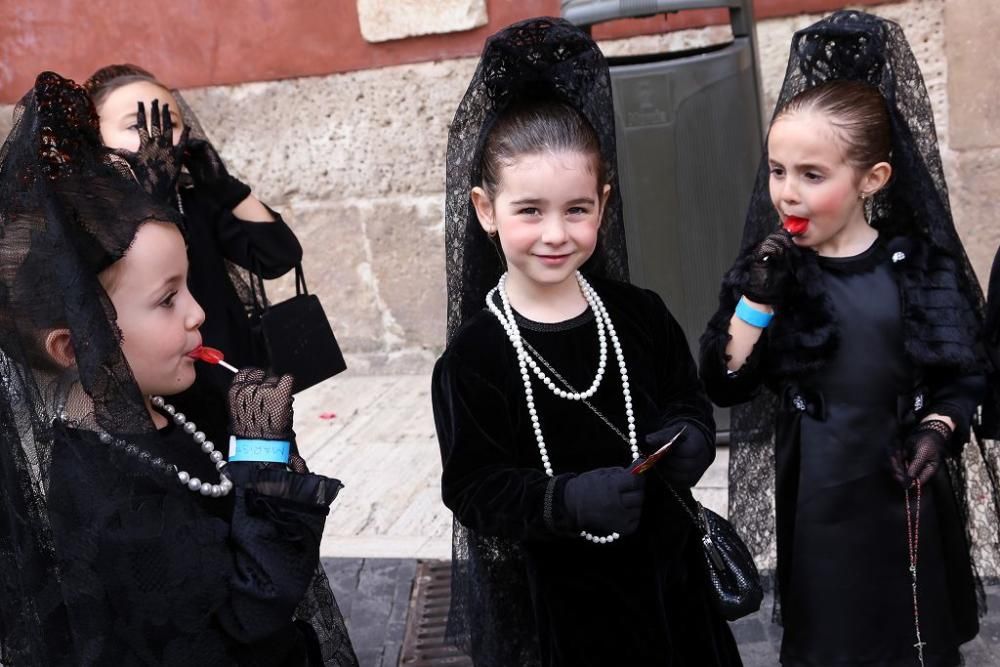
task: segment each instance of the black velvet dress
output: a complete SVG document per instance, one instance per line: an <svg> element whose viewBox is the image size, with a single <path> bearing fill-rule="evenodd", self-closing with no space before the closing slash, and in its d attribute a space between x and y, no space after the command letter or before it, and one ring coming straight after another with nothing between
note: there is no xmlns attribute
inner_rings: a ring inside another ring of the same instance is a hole
<svg viewBox="0 0 1000 667"><path fill-rule="evenodd" d="M339 611L319 564L319 544L330 498L317 502L317 484L335 493L336 480L275 470L242 469L243 481L225 498L208 498L192 492L137 458L102 443L92 431L61 427L54 440L48 507L63 588L51 598L63 604L40 612L49 637L73 637L64 643L49 642L46 665L247 665L301 667L308 665L358 665ZM214 465L184 431L173 424L155 434L130 440L153 457L161 457L203 480L218 480ZM255 482L256 491L247 490L246 481Z"/></svg>
<svg viewBox="0 0 1000 667"><path fill-rule="evenodd" d="M819 258L824 291L839 323L837 349L827 365L794 381L779 382L776 389L781 399L775 436L778 581L784 630L781 659L785 666L873 665L899 667L916 664L915 635L903 488L892 477L888 465L890 449L917 420L913 409L970 415L976 407L975 392L964 393L961 382L936 382L925 391L914 391L919 375L904 355L900 295L887 252L878 241L868 251L851 258ZM969 639L969 617L975 618L975 601L962 524L945 467L922 489L918 560L920 621L926 665L959 665L958 644ZM747 374L761 374L767 365L766 336L733 382L747 387ZM735 398L721 386L710 387L713 397L730 404Z"/></svg>
<svg viewBox="0 0 1000 667"><path fill-rule="evenodd" d="M526 406L516 355L496 317L484 308L461 328L435 367L433 379L434 412L443 459L442 496L460 523L479 533L514 540L522 546L543 664L554 666L702 666L742 664L727 624L712 608L701 560L701 547L690 521L655 477L648 481L639 532L608 545L587 543L570 524L562 503L564 483L576 473L630 463L629 447L583 404L559 399L535 381L535 401L555 476L551 523L544 520L543 507L549 479L544 472ZM695 428L714 430L711 409L703 393L683 332L655 294L628 285L596 280L591 283L603 299L624 349L639 438L677 420ZM573 386L586 387L593 378L598 360L596 328L590 311L557 325L518 320L522 335ZM608 371L591 402L620 429L626 431L621 382L609 341Z"/></svg>
<svg viewBox="0 0 1000 667"><path fill-rule="evenodd" d="M276 220L272 223L257 223L238 220L231 211L219 207L211 198L192 187L180 189L184 214L184 228L188 249L189 268L188 287L205 312L205 320L200 330L204 345L217 348L225 354L226 361L236 367L253 366L264 368L270 366L266 351L253 335L245 303L247 296L239 294L230 273L229 263L250 271L257 267L265 279L277 278L293 269L302 260L302 248L293 232L278 214L271 211ZM202 428L216 443L225 442L228 426L224 418L227 413L225 399L233 374L222 367L199 363L196 367L197 379L192 387L170 400L181 411L213 416L203 420Z"/></svg>

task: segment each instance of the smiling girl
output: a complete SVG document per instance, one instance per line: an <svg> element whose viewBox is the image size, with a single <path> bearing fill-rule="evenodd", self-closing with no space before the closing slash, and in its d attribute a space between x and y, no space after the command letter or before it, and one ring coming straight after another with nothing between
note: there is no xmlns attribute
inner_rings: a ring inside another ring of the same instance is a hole
<svg viewBox="0 0 1000 667"><path fill-rule="evenodd" d="M730 516L763 557L768 553L771 522L776 520L778 602L784 626L781 654L782 665L958 665L960 645L978 632L975 586L964 526L961 454L984 382L977 350L982 298L951 220L929 104L920 73L899 26L860 12L840 12L795 34L785 85L768 133L765 158L746 223L743 252L724 279L719 308L701 341L701 375L711 398L722 407L751 402L734 413L731 461Z"/></svg>
<svg viewBox="0 0 1000 667"><path fill-rule="evenodd" d="M625 278L620 202L615 194L613 121L607 65L593 41L580 30L558 19L536 19L512 26L492 37L453 124L449 142L448 203L450 341L433 374L433 405L443 464L442 497L456 518L450 633L481 665L740 665L732 635L710 601L695 527L663 480L690 504L690 490L714 458L714 422L682 331L657 295L612 278ZM677 436L674 445L650 479L629 472L630 464Z"/></svg>

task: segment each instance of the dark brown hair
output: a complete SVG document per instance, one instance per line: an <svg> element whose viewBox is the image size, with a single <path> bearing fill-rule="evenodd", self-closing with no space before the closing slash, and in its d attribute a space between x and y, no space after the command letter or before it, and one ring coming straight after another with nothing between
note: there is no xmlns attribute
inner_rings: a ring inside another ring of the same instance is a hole
<svg viewBox="0 0 1000 667"><path fill-rule="evenodd" d="M99 108L111 93L120 88L135 82L143 81L151 83L169 91L168 87L158 81L152 73L136 65L126 63L106 66L93 73L83 85L90 96L95 108Z"/></svg>
<svg viewBox="0 0 1000 667"><path fill-rule="evenodd" d="M481 186L492 201L501 186L501 173L503 168L510 165L521 156L553 151L573 151L592 156L599 190L609 182L609 166L604 163L598 137L592 126L574 109L566 103L555 101L536 101L508 109L498 120L490 131L482 152L481 165Z"/></svg>
<svg viewBox="0 0 1000 667"><path fill-rule="evenodd" d="M843 140L846 148L846 160L856 168L867 169L880 162L889 162L891 155L891 129L889 116L885 101L878 89L863 82L848 80L837 80L825 82L796 95L776 114L772 124L781 118L794 112L811 111L824 114Z"/></svg>

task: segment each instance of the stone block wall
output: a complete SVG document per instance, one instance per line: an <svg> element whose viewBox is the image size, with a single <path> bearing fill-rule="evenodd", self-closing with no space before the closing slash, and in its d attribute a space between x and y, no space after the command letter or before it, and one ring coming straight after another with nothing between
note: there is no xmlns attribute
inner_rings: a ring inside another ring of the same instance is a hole
<svg viewBox="0 0 1000 667"><path fill-rule="evenodd" d="M284 213L306 247L305 271L310 287L320 297L355 372L426 372L444 345L445 295L443 230L444 160L448 125L476 65L476 58L461 58L318 77L185 90L184 95L233 171L253 186L256 195ZM921 65L933 104L957 222L981 280L985 281L1000 234L993 220L992 196L1000 191L1000 123L994 100L1000 99L1000 66L981 56L993 31L1000 26L1000 8L990 0L911 0L865 8L901 23ZM770 114L782 79L792 32L819 19L819 14L758 21L757 30L766 115ZM709 27L601 43L608 55L689 48L730 39L728 26ZM290 290L288 281L278 280L271 296L278 299ZM0 134L6 133L2 124L10 113L0 113Z"/></svg>

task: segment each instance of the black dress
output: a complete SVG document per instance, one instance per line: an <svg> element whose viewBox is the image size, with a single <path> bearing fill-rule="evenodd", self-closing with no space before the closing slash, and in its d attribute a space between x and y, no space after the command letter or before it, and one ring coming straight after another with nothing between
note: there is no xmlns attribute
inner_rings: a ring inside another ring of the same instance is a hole
<svg viewBox="0 0 1000 667"><path fill-rule="evenodd" d="M40 612L48 637L72 637L71 642L49 642L46 665L246 665L302 667L306 665L358 665L342 619L319 563L319 545L329 501L317 503L317 485L335 491L336 480L275 470L242 469L245 479L225 498L206 498L181 486L174 475L157 474L147 461L102 443L94 432L61 426L54 441L48 507L63 589L51 597L64 603ZM152 458L161 457L205 481L219 479L213 465L182 429L172 425L158 433L131 440ZM261 492L247 490L246 481L253 482ZM262 483L271 485L264 496Z"/></svg>
<svg viewBox="0 0 1000 667"><path fill-rule="evenodd" d="M564 483L576 473L630 463L629 447L583 404L558 399L536 382L535 401L555 476L552 520L547 524L542 511L549 479L544 472L526 406L522 381L515 353L497 319L485 308L461 328L433 370L433 405L443 461L442 496L460 523L477 532L518 542L523 550L543 665L709 666L742 664L726 622L711 608L698 539L688 518L655 479L648 481L639 532L606 546L584 541L570 525L562 504ZM656 295L625 284L593 280L616 328L626 358L638 437L681 419L695 428L714 430L711 410L699 382L684 334ZM596 371L598 339L591 311L557 325L518 320L522 335L574 387L588 386ZM621 381L611 352L603 382L590 401L622 431L626 431Z"/></svg>
<svg viewBox="0 0 1000 667"><path fill-rule="evenodd" d="M775 438L778 577L784 633L780 660L788 666L876 665L890 667L916 664L915 635L903 490L888 469L889 451L913 424L923 402L952 405L948 413L972 414L976 398L942 381L925 392L913 390L919 376L904 354L900 294L887 252L878 241L869 250L853 258L818 258L824 289L839 325L836 351L827 365L794 381L779 381L776 390L781 400ZM958 644L971 638L956 620L976 611L961 521L947 474L942 469L923 490L920 511L918 599L926 665L959 665ZM766 338L763 353L756 348L753 361L737 375L760 374L767 365ZM721 385L709 389L724 404L734 400ZM734 377L734 384L746 385L746 378Z"/></svg>
<svg viewBox="0 0 1000 667"><path fill-rule="evenodd" d="M270 365L266 350L253 335L246 305L249 296L238 292L248 287L231 276L231 264L249 271L258 270L265 279L277 278L293 269L302 260L302 248L294 234L278 213L271 211L276 220L271 223L243 222L193 186L180 189L184 215L184 228L188 249L189 266L188 287L205 312L205 320L200 330L204 345L217 348L225 354L227 362L238 368L249 366L266 368ZM232 379L232 373L222 367L199 363L196 367L197 378L191 388L171 398L171 402L183 412L210 415L200 426L217 443L224 442L228 429L225 397Z"/></svg>

